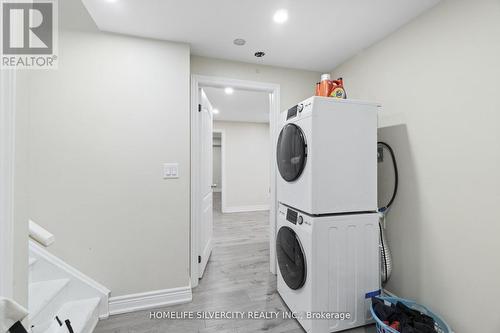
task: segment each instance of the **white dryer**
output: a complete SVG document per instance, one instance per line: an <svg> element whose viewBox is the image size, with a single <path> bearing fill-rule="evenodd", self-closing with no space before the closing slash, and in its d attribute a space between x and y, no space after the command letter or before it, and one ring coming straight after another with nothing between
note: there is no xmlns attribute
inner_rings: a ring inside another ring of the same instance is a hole
<svg viewBox="0 0 500 333"><path fill-rule="evenodd" d="M278 292L291 311L298 316L298 320L307 333L320 333L335 332L368 324L372 322L370 311L371 297L380 293L380 281L378 213L313 217L280 204L278 218L278 230L276 244L277 262L279 268L277 286Z"/></svg>
<svg viewBox="0 0 500 333"><path fill-rule="evenodd" d="M277 164L279 172L277 194L279 202L314 215L337 213L372 212L377 210L377 104L353 100L345 100L322 97L311 97L283 113L282 126L277 142Z"/></svg>

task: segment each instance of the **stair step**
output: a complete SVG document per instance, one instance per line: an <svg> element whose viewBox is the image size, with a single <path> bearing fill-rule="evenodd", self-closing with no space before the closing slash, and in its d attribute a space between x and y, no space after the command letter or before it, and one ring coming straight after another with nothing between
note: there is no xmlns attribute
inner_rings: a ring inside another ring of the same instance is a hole
<svg viewBox="0 0 500 333"><path fill-rule="evenodd" d="M97 308L101 299L97 297L82 300L67 302L57 311L57 315L63 324L63 326L60 326L55 319L48 329L43 333L67 333L68 329L64 323L66 319L69 319L72 327L75 333L90 333L94 327L98 320L98 315Z"/></svg>
<svg viewBox="0 0 500 333"><path fill-rule="evenodd" d="M37 259L33 257L29 257L29 267L32 267L37 261Z"/></svg>
<svg viewBox="0 0 500 333"><path fill-rule="evenodd" d="M29 319L31 320L51 302L66 286L69 282L69 279L59 279L57 280L53 280L31 283L30 282L29 289Z"/></svg>

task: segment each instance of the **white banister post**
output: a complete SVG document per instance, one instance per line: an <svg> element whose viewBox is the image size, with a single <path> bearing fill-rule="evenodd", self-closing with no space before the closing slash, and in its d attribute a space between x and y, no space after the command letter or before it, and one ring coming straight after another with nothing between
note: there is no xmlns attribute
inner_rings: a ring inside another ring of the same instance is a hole
<svg viewBox="0 0 500 333"><path fill-rule="evenodd" d="M2 69L0 72L0 296L12 298L13 294L13 282L14 284L13 270L14 260L13 256L14 250L13 234L14 216L14 180L15 142L15 71Z"/></svg>
<svg viewBox="0 0 500 333"><path fill-rule="evenodd" d="M29 222L29 237L46 247L50 246L55 240L54 235L36 223L31 220Z"/></svg>

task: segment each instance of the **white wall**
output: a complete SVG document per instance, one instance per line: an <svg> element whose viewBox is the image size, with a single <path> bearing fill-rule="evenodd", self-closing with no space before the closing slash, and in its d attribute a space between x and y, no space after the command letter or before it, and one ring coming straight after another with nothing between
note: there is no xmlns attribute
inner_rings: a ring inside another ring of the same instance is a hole
<svg viewBox="0 0 500 333"><path fill-rule="evenodd" d="M321 73L309 71L283 68L238 62L195 56L191 56L191 70L192 74L197 74L229 78L256 81L270 83L276 83L280 85L280 109L284 110L295 105L306 98L314 95L316 81L319 81Z"/></svg>
<svg viewBox="0 0 500 333"><path fill-rule="evenodd" d="M189 145L189 49L187 45L149 40L102 33L82 33L63 31L59 41L60 61L58 71L34 71L31 75L30 118L30 217L55 235L56 243L49 249L61 258L111 289L113 296L184 286L189 284L189 176L190 172ZM162 180L162 164L166 162L179 162L180 179Z"/></svg>
<svg viewBox="0 0 500 333"><path fill-rule="evenodd" d="M269 209L270 199L270 139L269 124L261 123L235 122L214 122L214 129L220 130L224 130L224 174L225 182L223 190L224 201L222 208L223 212L228 212L262 210Z"/></svg>
<svg viewBox="0 0 500 333"><path fill-rule="evenodd" d="M388 235L394 255L395 268L388 289L403 297L415 298L444 315L456 332L478 332L491 333L500 331L500 318L498 314L500 294L500 241L500 175L500 101L498 97L500 70L500 2L491 0L446 1L389 37L334 70L334 76L343 76L349 97L376 100L383 104L382 121L400 125L380 129L380 137L395 147L400 168L401 180L399 195L389 216Z"/></svg>

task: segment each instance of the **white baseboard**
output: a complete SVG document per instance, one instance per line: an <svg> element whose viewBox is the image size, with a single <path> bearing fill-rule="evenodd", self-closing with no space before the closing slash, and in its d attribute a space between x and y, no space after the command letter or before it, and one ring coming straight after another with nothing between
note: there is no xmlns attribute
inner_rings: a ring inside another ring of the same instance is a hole
<svg viewBox="0 0 500 333"><path fill-rule="evenodd" d="M192 291L190 286L160 290L149 292L126 295L122 296L112 297L109 300L109 311L110 315L114 315L162 307L169 306L191 302L192 300Z"/></svg>
<svg viewBox="0 0 500 333"><path fill-rule="evenodd" d="M270 209L270 205L250 205L248 206L237 206L223 207L222 210L223 213L233 213L244 212L261 211L265 211Z"/></svg>

